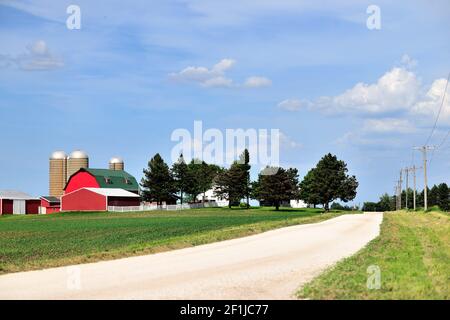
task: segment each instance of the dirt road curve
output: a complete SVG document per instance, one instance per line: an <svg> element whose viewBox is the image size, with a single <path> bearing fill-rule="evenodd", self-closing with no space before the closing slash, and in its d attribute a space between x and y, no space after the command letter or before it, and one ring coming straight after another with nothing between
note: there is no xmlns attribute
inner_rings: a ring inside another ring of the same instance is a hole
<svg viewBox="0 0 450 320"><path fill-rule="evenodd" d="M317 275L328 266L345 257L352 255L379 234L379 226L382 220L382 213L368 213L359 215L345 215L316 224L294 226L275 230L252 236L163 253L74 266L11 274L0 276L0 299L287 299L292 298L297 288Z"/></svg>

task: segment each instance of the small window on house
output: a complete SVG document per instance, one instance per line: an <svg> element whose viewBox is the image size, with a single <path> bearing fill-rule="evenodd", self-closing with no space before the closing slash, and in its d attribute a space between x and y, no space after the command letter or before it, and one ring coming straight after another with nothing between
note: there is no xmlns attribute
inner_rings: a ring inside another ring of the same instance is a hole
<svg viewBox="0 0 450 320"><path fill-rule="evenodd" d="M105 183L110 184L112 184L111 179L108 177L103 178L105 179Z"/></svg>
<svg viewBox="0 0 450 320"><path fill-rule="evenodd" d="M127 178L125 178L125 183L129 185L131 184L131 181Z"/></svg>

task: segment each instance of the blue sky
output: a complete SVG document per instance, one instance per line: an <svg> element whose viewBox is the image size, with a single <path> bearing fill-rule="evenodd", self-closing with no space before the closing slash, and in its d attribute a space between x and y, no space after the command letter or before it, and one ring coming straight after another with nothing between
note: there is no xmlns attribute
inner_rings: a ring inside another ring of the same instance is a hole
<svg viewBox="0 0 450 320"><path fill-rule="evenodd" d="M281 165L298 167L301 177L328 151L347 161L350 173L356 175L360 183L356 203L376 199L383 192L391 193L400 168L420 161L421 155L416 153L413 160L412 145L423 145L431 131L450 68L450 3L446 1L339 1L276 1L272 0L210 1L94 1L0 1L0 134L2 145L0 161L0 189L18 189L37 195L48 193L48 156L54 150L87 150L92 167L105 167L110 156L119 155L125 159L127 171L139 178L149 158L159 151L169 162L174 142L170 141L171 132L179 127L193 130L193 120L202 120L204 128L249 128L262 129L279 128L283 135L281 151ZM434 154L429 173L429 183L450 182L450 140ZM445 104L430 144L439 144L450 128L450 97ZM66 7L75 3L81 8L81 30L68 30ZM381 13L381 30L370 30L366 27L367 7L372 4L379 6Z"/></svg>

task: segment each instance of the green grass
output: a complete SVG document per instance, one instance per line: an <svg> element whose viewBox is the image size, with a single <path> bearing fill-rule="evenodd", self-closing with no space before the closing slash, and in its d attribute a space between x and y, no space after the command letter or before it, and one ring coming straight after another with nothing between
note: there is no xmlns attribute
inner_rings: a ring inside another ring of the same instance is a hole
<svg viewBox="0 0 450 320"><path fill-rule="evenodd" d="M450 299L450 216L445 213L434 211L430 212L393 212L385 213L380 235L367 246L355 255L342 261L302 288L298 293L298 298L323 299ZM381 288L368 290L366 282L368 278L367 268L371 265L379 266L381 273Z"/></svg>
<svg viewBox="0 0 450 320"><path fill-rule="evenodd" d="M49 215L5 216L0 217L0 273L13 272L95 261L156 252L191 246L258 233L271 229L302 223L312 223L338 216L342 212L332 212L324 214L318 209L285 209L278 212L267 208L243 209L212 208L208 209L187 210L175 212L160 211L132 213L61 213Z"/></svg>

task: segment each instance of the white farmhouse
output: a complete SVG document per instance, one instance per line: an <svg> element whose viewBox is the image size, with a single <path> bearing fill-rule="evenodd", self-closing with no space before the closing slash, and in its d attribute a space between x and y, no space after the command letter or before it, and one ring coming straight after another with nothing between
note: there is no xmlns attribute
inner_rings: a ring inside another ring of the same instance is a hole
<svg viewBox="0 0 450 320"><path fill-rule="evenodd" d="M210 189L205 192L205 194L202 193L198 195L196 199L197 201L201 201L210 202L215 201L219 207L224 207L228 206L229 202L228 200L220 198L214 195L214 189Z"/></svg>

